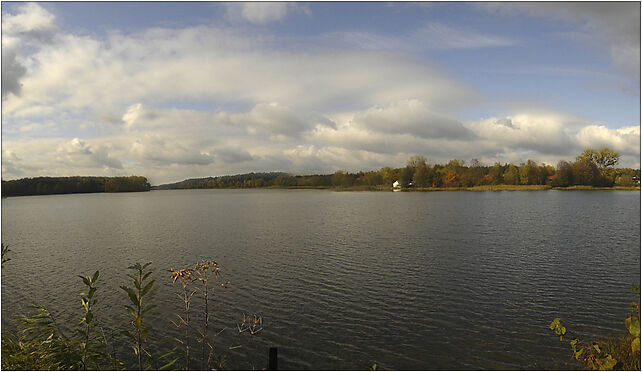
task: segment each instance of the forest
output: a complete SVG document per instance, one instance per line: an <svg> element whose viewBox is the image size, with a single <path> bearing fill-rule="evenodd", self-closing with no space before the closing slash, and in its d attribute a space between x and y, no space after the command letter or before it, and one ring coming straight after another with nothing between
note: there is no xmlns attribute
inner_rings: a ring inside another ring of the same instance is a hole
<svg viewBox="0 0 642 372"><path fill-rule="evenodd" d="M85 193L110 192L125 192L146 191L150 191L150 184L145 177L138 176L116 177L85 177L78 176L74 177L44 177L26 178L15 180L6 181L2 180L2 197L11 196L41 195L56 194Z"/></svg>
<svg viewBox="0 0 642 372"><path fill-rule="evenodd" d="M603 148L597 150L588 149L581 153L573 162L559 161L556 167L537 163L531 160L518 165L498 162L491 166L481 164L479 160L473 159L467 164L462 160L454 159L445 164L430 165L424 156L414 156L409 159L406 166L401 168L384 167L379 170L351 173L340 170L332 174L304 175L291 175L279 172L263 173L252 173L236 175L193 179L153 187L153 189L182 189L292 187L305 188L344 188L389 189L396 180L404 189L449 189L491 185L547 185L554 187L588 186L593 187L630 187L639 186L640 170L628 168L614 168L619 162L620 155L611 149Z"/></svg>

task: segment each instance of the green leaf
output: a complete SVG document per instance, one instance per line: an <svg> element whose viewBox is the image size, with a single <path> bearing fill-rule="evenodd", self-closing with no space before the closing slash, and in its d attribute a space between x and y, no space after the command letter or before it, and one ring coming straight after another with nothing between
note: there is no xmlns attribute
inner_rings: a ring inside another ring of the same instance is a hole
<svg viewBox="0 0 642 372"><path fill-rule="evenodd" d="M125 286L121 286L120 288L126 291L130 299L134 306L138 307L136 308L140 307L140 304L136 294L133 289L130 288Z"/></svg>
<svg viewBox="0 0 642 372"><path fill-rule="evenodd" d="M93 318L93 313L89 311L89 312L86 313L85 318L85 323L89 324Z"/></svg>
<svg viewBox="0 0 642 372"><path fill-rule="evenodd" d="M570 345L574 352L575 350L576 352L576 346L579 341L579 340L580 339L576 338L571 341L570 340Z"/></svg>
<svg viewBox="0 0 642 372"><path fill-rule="evenodd" d="M89 277L84 277L80 275L77 276L80 277L83 281L85 285L90 286L91 284L89 279L87 278Z"/></svg>
<svg viewBox="0 0 642 372"><path fill-rule="evenodd" d="M144 265L142 267L143 270L148 267L148 266L152 264L152 262L149 262Z"/></svg>
<svg viewBox="0 0 642 372"><path fill-rule="evenodd" d="M133 317L137 317L137 313L135 309L128 305L124 305L124 306L130 313Z"/></svg>
<svg viewBox="0 0 642 372"><path fill-rule="evenodd" d="M593 346L595 350L599 353L601 353L601 351L598 344L594 344Z"/></svg>
<svg viewBox="0 0 642 372"><path fill-rule="evenodd" d="M549 327L551 330L555 329L558 324L559 326L560 320L560 318L556 318L550 325Z"/></svg>
<svg viewBox="0 0 642 372"><path fill-rule="evenodd" d="M178 360L178 358L176 358L174 359L168 363L160 367L159 370L167 370L175 364Z"/></svg>
<svg viewBox="0 0 642 372"><path fill-rule="evenodd" d="M91 299L95 293L97 289L98 288L93 287L89 290L88 297Z"/></svg>
<svg viewBox="0 0 642 372"><path fill-rule="evenodd" d="M97 282L99 275L99 271L97 270L93 275L92 279L91 280L92 284L95 284Z"/></svg>
<svg viewBox="0 0 642 372"><path fill-rule="evenodd" d="M148 272L144 275L143 275L142 279L143 281L146 280L147 277L152 274L151 270L150 272Z"/></svg>
<svg viewBox="0 0 642 372"><path fill-rule="evenodd" d="M633 353L640 352L641 348L640 341L640 337L635 337L631 343L631 348Z"/></svg>
<svg viewBox="0 0 642 372"><path fill-rule="evenodd" d="M153 280L149 282L142 291L141 296L144 296L152 287L155 281L156 280Z"/></svg>
<svg viewBox="0 0 642 372"><path fill-rule="evenodd" d="M89 301L84 297L82 297L81 300L82 304L86 311L89 311Z"/></svg>

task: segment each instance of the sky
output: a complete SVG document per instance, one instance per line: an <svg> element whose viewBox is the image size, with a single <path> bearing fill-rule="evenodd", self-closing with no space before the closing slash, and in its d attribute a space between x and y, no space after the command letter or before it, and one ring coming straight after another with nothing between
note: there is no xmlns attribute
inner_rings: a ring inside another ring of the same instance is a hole
<svg viewBox="0 0 642 372"><path fill-rule="evenodd" d="M482 163L534 161L554 165L561 159L571 160L585 148L611 147L622 155L620 166L640 168L640 2L554 3L312 2L161 3L147 2L2 2L2 178L6 180L25 177L87 175L103 176L144 175L153 185L191 178L277 170L294 174L330 173L338 170L355 171L404 166L410 155L425 155L431 164L478 158Z"/></svg>

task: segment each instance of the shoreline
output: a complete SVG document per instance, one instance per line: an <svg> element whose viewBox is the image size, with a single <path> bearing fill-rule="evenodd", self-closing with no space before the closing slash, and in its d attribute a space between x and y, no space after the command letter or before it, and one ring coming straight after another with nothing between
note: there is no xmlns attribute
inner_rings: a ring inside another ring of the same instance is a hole
<svg viewBox="0 0 642 372"><path fill-rule="evenodd" d="M488 185L468 187L438 188L434 187L426 188L412 188L398 189L398 192L429 192L446 191L450 192L455 191L535 191L556 190L571 191L575 190L624 191L641 191L640 186L628 187L619 187L621 186L607 187L579 186L559 187L553 187L549 185L501 185ZM341 191L372 191L391 192L395 191L391 187L371 186L351 186L347 187L325 186L269 186L267 187L254 187L206 188L182 188L168 189L164 188L160 189L152 187L150 191L183 190L190 190L194 189L209 190L209 189L224 190L254 189L301 189Z"/></svg>

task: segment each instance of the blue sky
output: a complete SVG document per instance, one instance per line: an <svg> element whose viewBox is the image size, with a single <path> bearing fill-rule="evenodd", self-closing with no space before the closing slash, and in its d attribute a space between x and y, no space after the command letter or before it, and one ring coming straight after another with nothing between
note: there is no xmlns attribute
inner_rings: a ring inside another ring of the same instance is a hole
<svg viewBox="0 0 642 372"><path fill-rule="evenodd" d="M3 93L3 179L46 174L145 174L155 183L190 177L256 171L287 171L296 173L377 168L386 165L401 166L409 155L424 154L434 163L454 158L480 158L483 162L536 160L553 164L559 159L569 159L586 146L610 146L623 153L623 166L639 166L640 86L640 3L88 3L66 2L38 3L2 2Z"/></svg>

